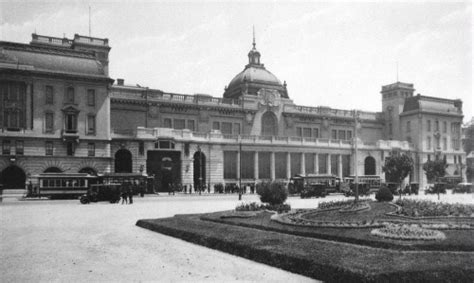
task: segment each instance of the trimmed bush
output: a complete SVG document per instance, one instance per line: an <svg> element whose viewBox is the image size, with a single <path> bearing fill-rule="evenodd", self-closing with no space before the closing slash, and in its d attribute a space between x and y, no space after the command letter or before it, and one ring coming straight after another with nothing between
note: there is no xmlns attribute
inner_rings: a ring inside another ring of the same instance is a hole
<svg viewBox="0 0 474 283"><path fill-rule="evenodd" d="M259 194L261 202L265 203L269 203L271 205L276 205L284 203L288 196L288 192L284 184L279 182L264 182L257 184L257 194Z"/></svg>
<svg viewBox="0 0 474 283"><path fill-rule="evenodd" d="M283 204L277 204L273 205L267 204L262 204L254 202L250 203L243 203L239 205L234 209L237 211L257 211L266 210L275 211L279 213L287 212L291 210L291 206L290 205L285 203Z"/></svg>
<svg viewBox="0 0 474 283"><path fill-rule="evenodd" d="M389 202L393 200L393 195L389 188L385 186L382 186L377 192L375 197L377 201L382 202Z"/></svg>

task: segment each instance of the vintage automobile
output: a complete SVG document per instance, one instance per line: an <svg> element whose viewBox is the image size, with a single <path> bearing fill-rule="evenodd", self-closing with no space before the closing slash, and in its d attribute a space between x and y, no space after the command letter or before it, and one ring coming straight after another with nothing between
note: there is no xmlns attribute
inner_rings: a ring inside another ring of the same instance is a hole
<svg viewBox="0 0 474 283"><path fill-rule="evenodd" d="M121 184L95 184L90 186L86 193L79 198L81 204L87 204L91 202L108 201L111 203L117 203L120 199Z"/></svg>
<svg viewBox="0 0 474 283"><path fill-rule="evenodd" d="M435 183L437 184L431 185L424 191L426 196L427 193L428 194L446 194L446 183Z"/></svg>
<svg viewBox="0 0 474 283"><path fill-rule="evenodd" d="M473 193L474 191L474 185L471 183L459 183L453 188L452 192L453 194L458 193Z"/></svg>

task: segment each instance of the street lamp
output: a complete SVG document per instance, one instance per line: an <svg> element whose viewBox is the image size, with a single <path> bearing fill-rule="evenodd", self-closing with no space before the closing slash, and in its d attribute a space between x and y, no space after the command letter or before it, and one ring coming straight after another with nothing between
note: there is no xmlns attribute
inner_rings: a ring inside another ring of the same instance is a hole
<svg viewBox="0 0 474 283"><path fill-rule="evenodd" d="M242 198L242 186L241 182L242 170L242 161L241 163L242 155L242 145L241 140L239 135L239 200L243 199Z"/></svg>
<svg viewBox="0 0 474 283"><path fill-rule="evenodd" d="M199 158L199 195L201 195L202 185L202 178L203 180L202 175L202 152L200 146L198 146Z"/></svg>

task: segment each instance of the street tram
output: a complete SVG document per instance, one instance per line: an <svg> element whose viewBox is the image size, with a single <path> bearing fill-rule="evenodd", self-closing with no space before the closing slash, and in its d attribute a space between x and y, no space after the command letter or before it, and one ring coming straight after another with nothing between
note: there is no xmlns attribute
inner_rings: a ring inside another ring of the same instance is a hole
<svg viewBox="0 0 474 283"><path fill-rule="evenodd" d="M360 175L362 176L358 176L358 182L360 190L359 194L370 194L370 193L378 191L382 185L382 179L377 175ZM355 191L355 176L349 176L345 178L344 179L344 191L345 195L353 195L353 191ZM349 187L352 192L348 191Z"/></svg>
<svg viewBox="0 0 474 283"><path fill-rule="evenodd" d="M146 192L148 192L149 187L147 184L149 180L148 175L139 173L104 173L97 176L99 184L109 185L110 184L128 184L132 187L134 194L139 194L143 195Z"/></svg>
<svg viewBox="0 0 474 283"><path fill-rule="evenodd" d="M317 188L318 191L323 190L323 192L317 192L322 195L326 195L330 193L334 193L339 192L340 186L340 179L336 176L329 174L308 174L302 175L298 174L291 178L289 184L288 183L289 192L294 194L301 193L305 190L307 194L309 191L313 191Z"/></svg>
<svg viewBox="0 0 474 283"><path fill-rule="evenodd" d="M42 173L35 176L38 180L37 187L35 194L39 197L64 198L73 198L77 197L86 193L90 185L97 182L97 177L90 175L86 173Z"/></svg>

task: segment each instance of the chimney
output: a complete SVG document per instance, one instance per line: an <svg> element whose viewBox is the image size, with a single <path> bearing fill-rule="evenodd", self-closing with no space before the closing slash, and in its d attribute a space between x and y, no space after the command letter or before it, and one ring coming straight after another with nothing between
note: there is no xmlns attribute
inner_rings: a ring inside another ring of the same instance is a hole
<svg viewBox="0 0 474 283"><path fill-rule="evenodd" d="M117 85L122 86L124 85L124 79L117 79Z"/></svg>

